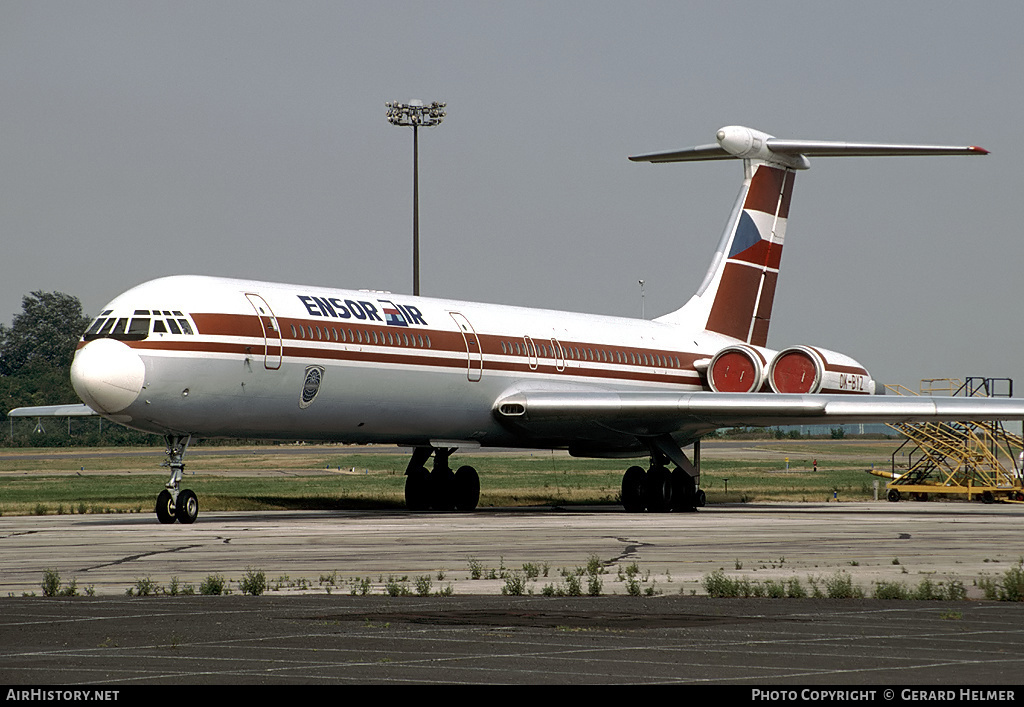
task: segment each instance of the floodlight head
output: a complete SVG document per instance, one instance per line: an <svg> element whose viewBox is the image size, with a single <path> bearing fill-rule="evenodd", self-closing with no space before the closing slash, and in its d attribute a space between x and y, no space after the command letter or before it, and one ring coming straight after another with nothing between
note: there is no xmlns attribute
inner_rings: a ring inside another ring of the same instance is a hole
<svg viewBox="0 0 1024 707"><path fill-rule="evenodd" d="M427 106L421 100L415 99L406 104L397 101L385 103L388 109L387 118L391 124L401 126L422 126L429 127L439 125L442 121L446 114L445 110L446 104L441 102L434 102Z"/></svg>

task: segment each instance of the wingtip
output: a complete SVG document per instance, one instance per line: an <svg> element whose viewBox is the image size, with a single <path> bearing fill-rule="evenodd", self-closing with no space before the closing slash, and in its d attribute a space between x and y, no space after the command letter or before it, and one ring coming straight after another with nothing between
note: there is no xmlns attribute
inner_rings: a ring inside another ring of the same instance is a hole
<svg viewBox="0 0 1024 707"><path fill-rule="evenodd" d="M978 146L970 146L970 150L975 153L985 155L990 154L990 151Z"/></svg>

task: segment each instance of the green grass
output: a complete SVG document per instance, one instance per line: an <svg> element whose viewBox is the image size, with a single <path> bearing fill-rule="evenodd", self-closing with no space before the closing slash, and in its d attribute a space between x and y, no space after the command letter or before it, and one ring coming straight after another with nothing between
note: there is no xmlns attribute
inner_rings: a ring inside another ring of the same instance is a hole
<svg viewBox="0 0 1024 707"><path fill-rule="evenodd" d="M404 471L408 460L403 454L339 454L335 447L312 447L297 454L267 454L245 449L225 449L188 457L183 487L198 493L203 511L242 510L397 508L404 507ZM0 514L138 512L151 512L157 495L169 474L158 467L164 456L159 450L146 450L146 454L94 457L74 451L43 460L18 458L30 450L0 458ZM857 447L858 455L848 456L849 444L796 442L792 448L765 444L764 455L774 459L717 459L705 453L701 482L710 503L765 501L825 501L837 490L841 502L872 499L872 477L866 474L865 453L879 466L887 462L893 442ZM576 459L559 452L453 456L451 465L473 464L481 478L481 506L617 504L622 473L632 460ZM779 457L781 448L790 454L788 471ZM749 455L763 455L754 442ZM814 458L818 460L818 472L812 471Z"/></svg>

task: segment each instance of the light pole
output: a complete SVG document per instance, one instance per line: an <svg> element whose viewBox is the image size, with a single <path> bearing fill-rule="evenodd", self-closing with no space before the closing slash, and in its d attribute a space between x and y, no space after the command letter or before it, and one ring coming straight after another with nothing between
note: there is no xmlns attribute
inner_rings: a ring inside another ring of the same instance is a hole
<svg viewBox="0 0 1024 707"><path fill-rule="evenodd" d="M413 294L418 297L420 293L419 276L419 227L418 204L418 126L431 127L439 125L445 116L445 103L435 102L425 106L421 100L412 100L407 104L396 101L386 103L388 120L393 125L413 128L413 281Z"/></svg>
<svg viewBox="0 0 1024 707"><path fill-rule="evenodd" d="M645 319L645 280L641 279L638 282L640 287L641 295L641 311L642 319Z"/></svg>

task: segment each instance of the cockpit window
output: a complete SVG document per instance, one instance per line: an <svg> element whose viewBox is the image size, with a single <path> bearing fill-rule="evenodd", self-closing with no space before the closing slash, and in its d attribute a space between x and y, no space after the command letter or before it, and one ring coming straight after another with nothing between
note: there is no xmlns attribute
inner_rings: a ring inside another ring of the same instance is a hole
<svg viewBox="0 0 1024 707"><path fill-rule="evenodd" d="M100 330L107 320L103 317L101 317L96 319L87 331L84 336L87 341L97 337Z"/></svg>
<svg viewBox="0 0 1024 707"><path fill-rule="evenodd" d="M135 310L132 317L106 316L113 314L113 310L105 310L89 327L83 336L84 342L100 338L111 338L124 341L137 341L146 339L150 336L151 328L153 334L193 335L194 331L188 319L179 311L172 312L157 310Z"/></svg>
<svg viewBox="0 0 1024 707"><path fill-rule="evenodd" d="M141 340L148 337L150 328L150 321L149 317L133 317L125 337L126 340Z"/></svg>

